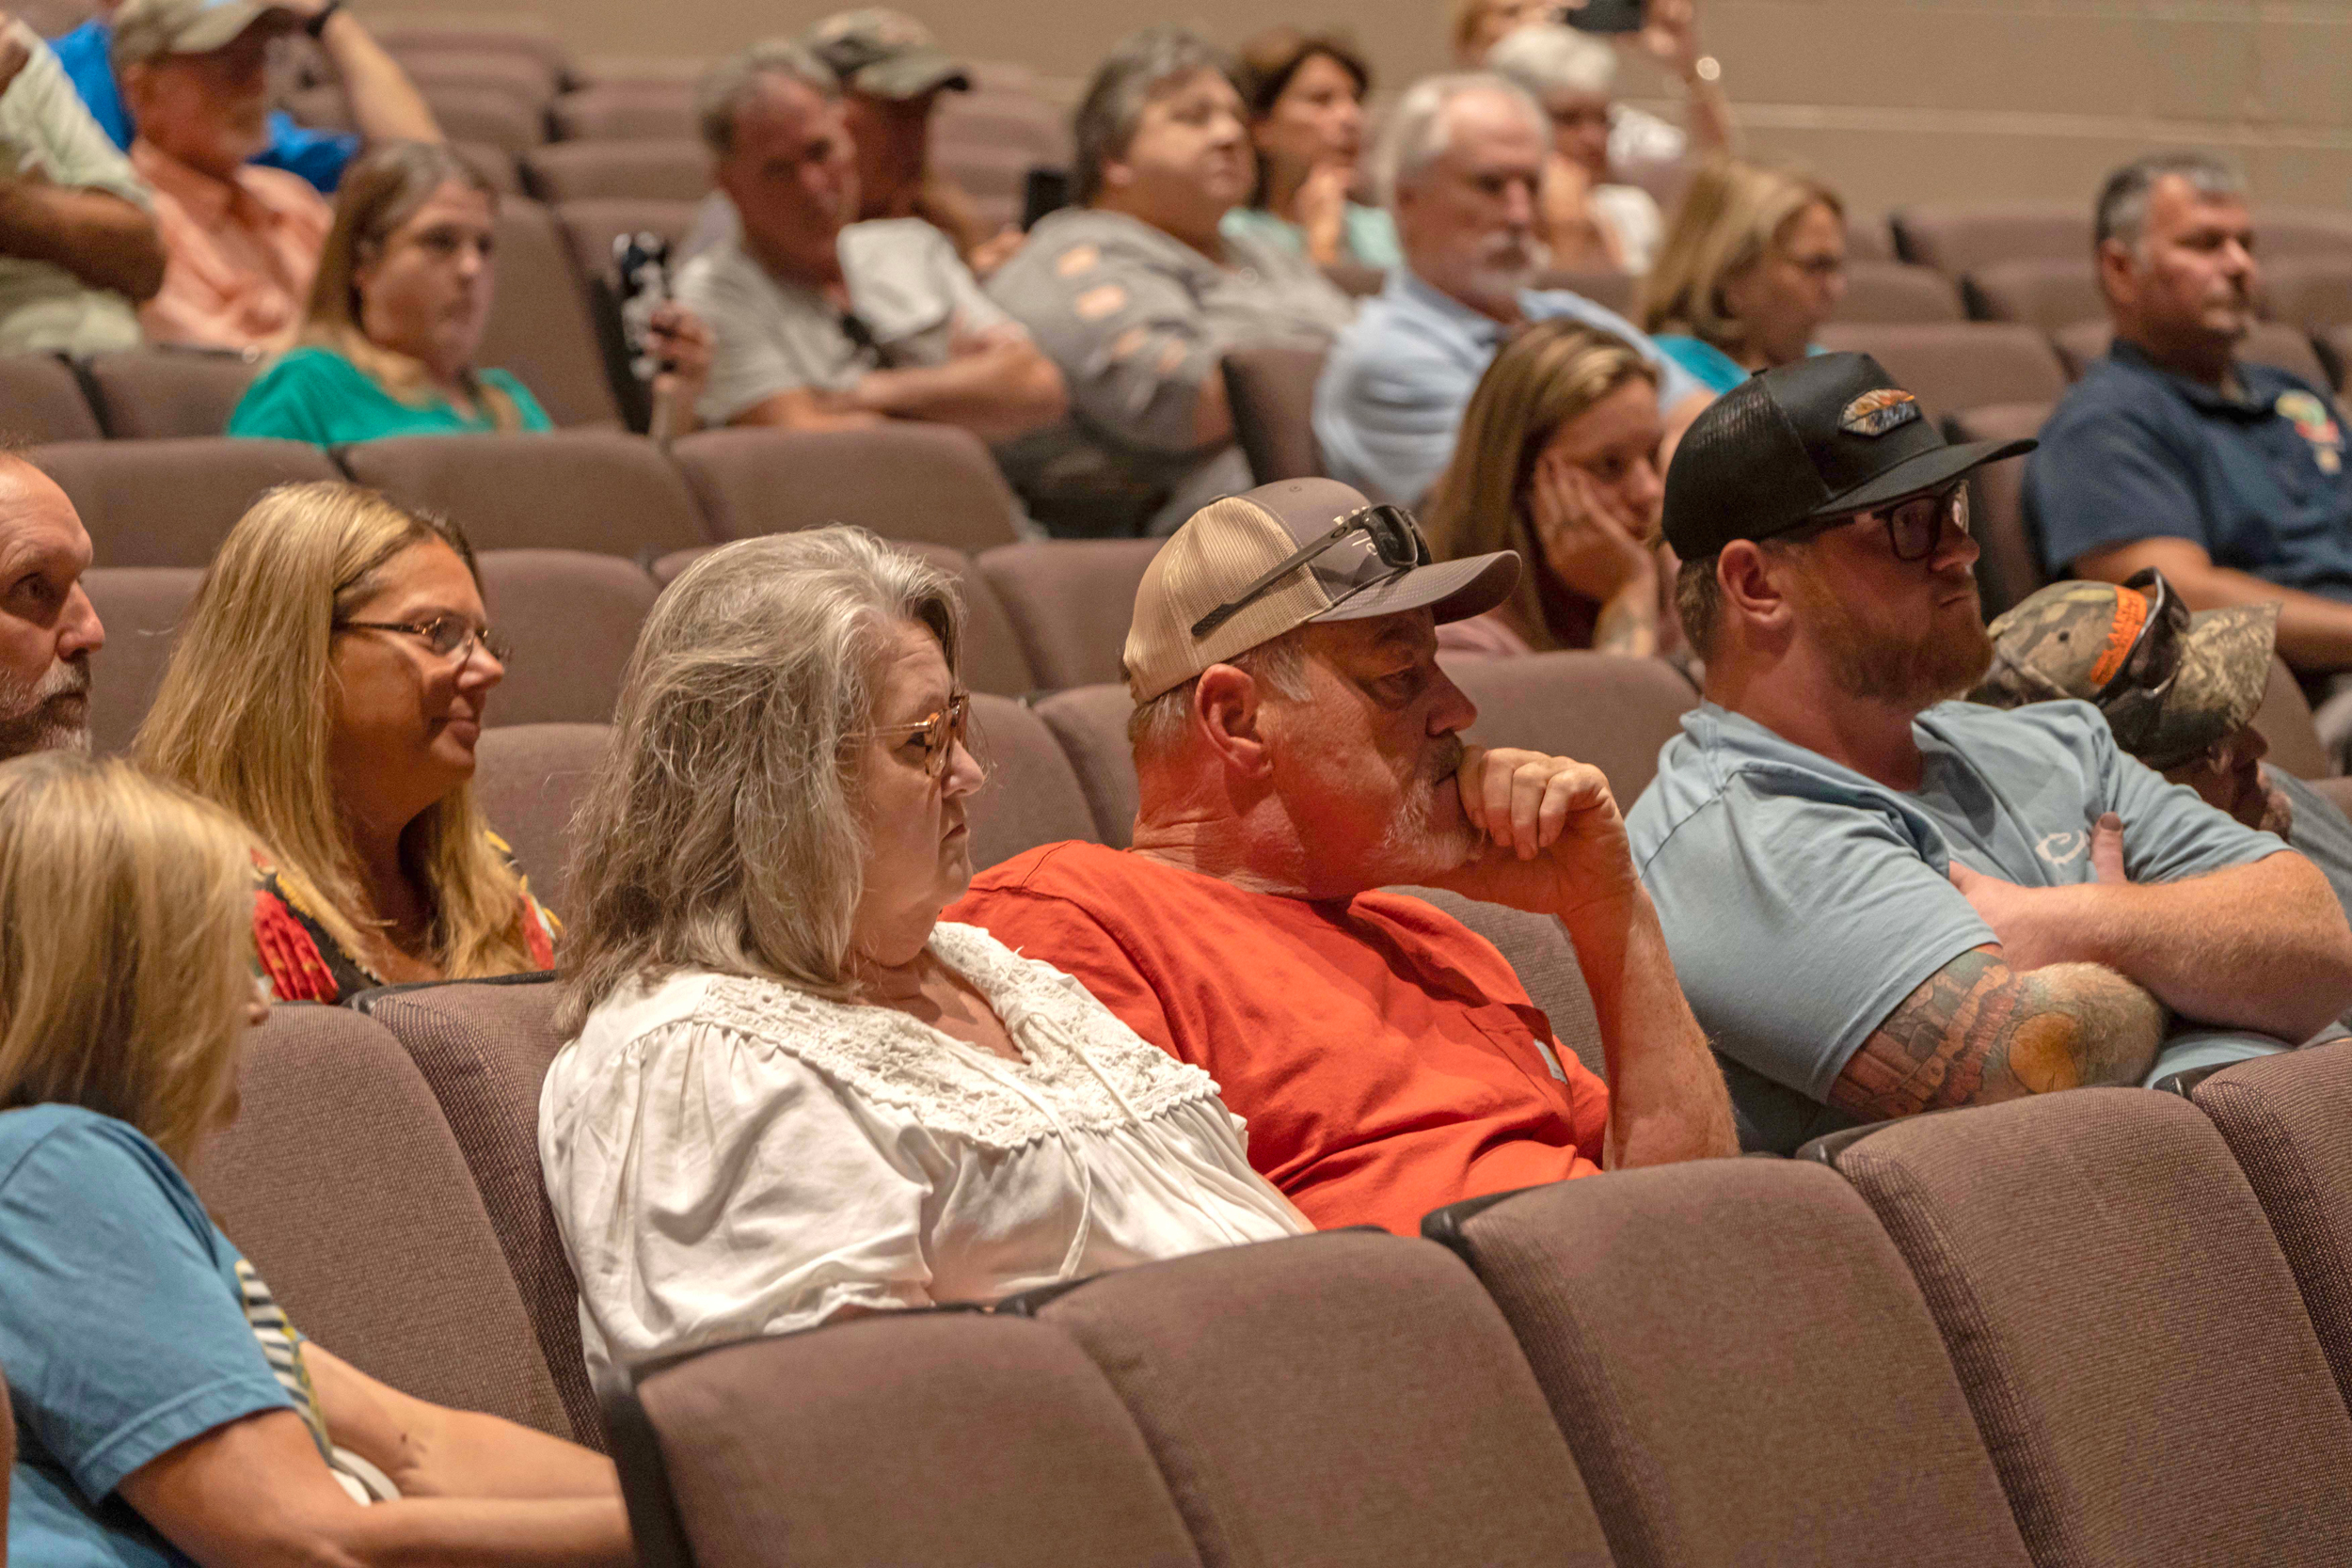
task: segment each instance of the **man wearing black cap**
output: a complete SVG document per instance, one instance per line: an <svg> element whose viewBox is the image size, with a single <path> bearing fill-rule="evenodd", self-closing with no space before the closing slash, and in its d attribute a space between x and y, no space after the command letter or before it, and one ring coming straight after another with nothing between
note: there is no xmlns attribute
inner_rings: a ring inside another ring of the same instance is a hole
<svg viewBox="0 0 2352 1568"><path fill-rule="evenodd" d="M1666 481L1664 532L1683 560L1677 606L1708 671L1706 694L1628 819L1634 858L1659 909L1687 996L1727 1065L1735 1099L1770 1146L1785 1149L1841 1125L2085 1085L2138 1083L2155 1064L2172 1018L2299 1041L2352 1003L2352 932L2321 874L2271 835L2248 829L2122 754L2100 712L2085 704L2049 703L2009 713L1949 701L1975 687L1992 659L1975 587L1964 475L2032 444L1947 446L1915 401L1866 356L1838 353L1772 370L1726 394L1692 424ZM2118 671L2150 656L2153 641L2117 636L2100 657Z"/></svg>

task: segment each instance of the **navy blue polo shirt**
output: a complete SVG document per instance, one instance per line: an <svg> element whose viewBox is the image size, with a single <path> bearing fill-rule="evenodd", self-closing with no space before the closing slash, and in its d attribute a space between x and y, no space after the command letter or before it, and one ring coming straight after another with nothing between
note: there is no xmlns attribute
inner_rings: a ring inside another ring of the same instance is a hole
<svg viewBox="0 0 2352 1568"><path fill-rule="evenodd" d="M2282 369L2241 361L2235 367L2244 396L2232 397L2160 369L2135 344L2119 341L2071 391L2040 433L2041 447L2028 460L2025 496L2046 564L2059 574L2087 551L2153 536L2180 537L2201 546L2217 565L2249 572L2281 585L2352 602L2352 473L2346 473L2344 420L2328 394Z"/></svg>

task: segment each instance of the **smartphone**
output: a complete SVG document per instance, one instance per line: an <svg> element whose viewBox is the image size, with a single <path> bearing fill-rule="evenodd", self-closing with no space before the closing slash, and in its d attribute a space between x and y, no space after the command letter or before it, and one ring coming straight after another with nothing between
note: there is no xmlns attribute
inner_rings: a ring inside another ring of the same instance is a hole
<svg viewBox="0 0 2352 1568"><path fill-rule="evenodd" d="M666 367L649 348L649 325L656 310L672 298L670 244L663 236L650 231L618 234L613 241L613 259L620 322L631 373L641 382L649 384Z"/></svg>
<svg viewBox="0 0 2352 1568"><path fill-rule="evenodd" d="M1067 170L1045 166L1032 166L1025 178L1024 209L1020 227L1026 232L1046 214L1071 204L1071 180Z"/></svg>
<svg viewBox="0 0 2352 1568"><path fill-rule="evenodd" d="M1565 4L1556 14L1557 20L1579 30L1598 34L1620 34L1637 32L1645 25L1646 0L1586 0L1581 4Z"/></svg>

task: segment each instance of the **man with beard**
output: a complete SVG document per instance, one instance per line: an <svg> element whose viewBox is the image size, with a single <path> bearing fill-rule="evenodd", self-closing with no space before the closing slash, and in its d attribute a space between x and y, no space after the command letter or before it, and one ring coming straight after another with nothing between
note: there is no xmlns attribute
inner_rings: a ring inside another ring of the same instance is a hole
<svg viewBox="0 0 2352 1568"><path fill-rule="evenodd" d="M1670 440L1707 403L1709 393L1688 372L1663 357L1632 323L1574 293L1530 287L1546 260L1535 236L1538 196L1551 145L1549 119L1525 90L1497 75L1472 73L1425 79L1406 92L1392 115L1375 164L1384 201L1393 214L1406 260L1336 342L1316 388L1312 422L1327 472L1378 500L1412 505L1425 495L1451 460L1463 414L1482 374L1508 332L1528 321L1568 315L1628 341L1657 370Z"/></svg>
<svg viewBox="0 0 2352 1568"><path fill-rule="evenodd" d="M47 476L20 457L0 454L0 761L43 750L88 750L89 657L104 645L104 630L79 580L91 559L91 545L68 497Z"/></svg>
<svg viewBox="0 0 2352 1568"><path fill-rule="evenodd" d="M2352 1001L2352 931L2321 873L2270 834L2248 828L2130 759L2092 705L2058 701L2009 712L1949 701L1974 688L1993 657L1975 587L1964 475L2032 443L1947 445L1915 402L1866 356L1836 353L1768 371L1724 395L1692 425L1668 474L1663 530L1682 560L1677 605L1694 649L1707 659L1706 693L1628 820L1636 863L1660 910L1677 967L1760 1140L1781 1150L1844 1125L2074 1086L2140 1083L2157 1064L2172 1021L2275 1037L2271 1042L2198 1040L2199 1060L2255 1053L2322 1030ZM2100 649L2104 682L2155 656L2145 616Z"/></svg>
<svg viewBox="0 0 2352 1568"><path fill-rule="evenodd" d="M1210 1072L1248 1128L1250 1162L1321 1227L1371 1223L1410 1235L1427 1212L1462 1198L1616 1168L1728 1154L1736 1146L1725 1090L1676 982L1655 911L1633 873L1620 816L1597 769L1562 757L1463 744L1477 710L1437 665L1435 626L1500 603L1519 570L1510 551L1433 564L1410 518L1327 480L1300 480L1219 499L1195 515L1152 561L1138 593L1124 664L1137 707L1130 727L1141 794L1131 851L1075 842L1043 846L985 873L948 912L1069 973L1148 1040ZM1495 948L1425 901L1378 890L1395 884L1431 885L1560 919L1577 952L1601 1029L1607 1085L1578 1065Z"/></svg>

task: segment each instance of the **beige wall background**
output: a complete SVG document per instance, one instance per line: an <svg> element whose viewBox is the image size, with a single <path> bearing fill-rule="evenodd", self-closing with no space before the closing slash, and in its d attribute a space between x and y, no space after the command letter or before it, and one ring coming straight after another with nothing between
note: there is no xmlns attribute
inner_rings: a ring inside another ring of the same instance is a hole
<svg viewBox="0 0 2352 1568"><path fill-rule="evenodd" d="M1880 213L1908 202L2025 198L2087 202L2106 169L2158 145L2214 147L2242 163L2262 203L2352 208L2352 0L1699 0L1705 41L1722 62L1747 152L1805 164L1840 187L1856 212ZM1185 21L1227 44L1277 21L1351 31L1389 89L1447 64L1442 0L1370 0L1353 7L1314 0L1269 8L1263 0L1182 0L1166 11L1122 0L902 0L951 47L976 57L1024 61L1042 75L1045 91L1066 100L1103 51L1123 33L1155 20ZM681 71L763 35L798 30L835 5L748 5L737 0L545 0L537 7L489 4L459 13L392 0L352 0L368 16L442 21L528 12L593 66L618 71ZM1675 114L1674 86L1636 58L1621 79L1628 101Z"/></svg>

